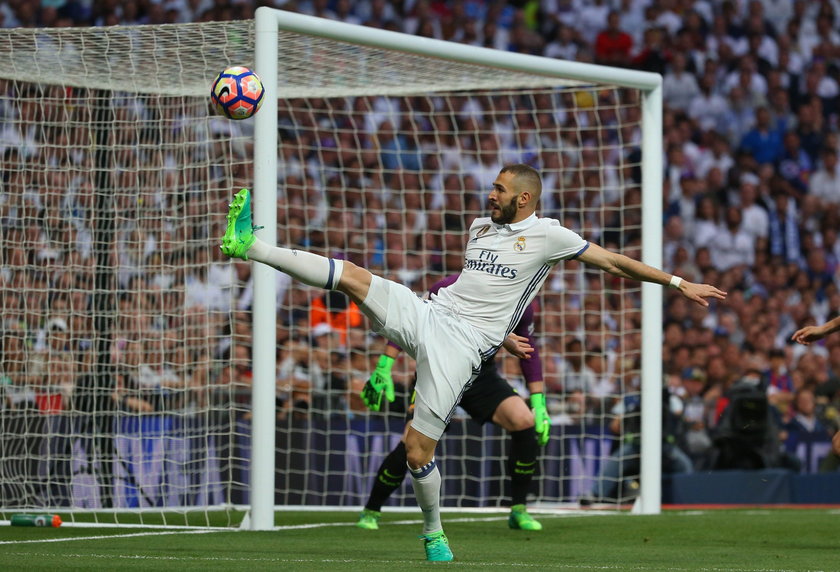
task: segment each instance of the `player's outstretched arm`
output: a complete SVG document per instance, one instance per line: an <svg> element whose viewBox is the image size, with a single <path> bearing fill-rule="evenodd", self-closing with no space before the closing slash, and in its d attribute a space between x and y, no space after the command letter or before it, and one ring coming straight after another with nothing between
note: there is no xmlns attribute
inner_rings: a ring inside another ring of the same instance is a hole
<svg viewBox="0 0 840 572"><path fill-rule="evenodd" d="M672 275L626 256L605 249L591 242L588 248L578 256L578 260L588 265L594 266L614 275L639 281L650 282L672 287L678 290L687 298L703 306L709 306L708 298L726 299L726 293L711 285L694 283Z"/></svg>
<svg viewBox="0 0 840 572"><path fill-rule="evenodd" d="M533 352L529 359L520 359L520 368L530 394L530 403L534 417L536 437L539 445L543 446L547 444L550 438L551 420L547 410L542 366L534 333L535 303L530 303L512 333L526 340Z"/></svg>
<svg viewBox="0 0 840 572"><path fill-rule="evenodd" d="M794 341L804 345L808 345L825 337L830 334L840 330L840 316L839 316L819 326L807 326L800 329L793 334L791 338Z"/></svg>

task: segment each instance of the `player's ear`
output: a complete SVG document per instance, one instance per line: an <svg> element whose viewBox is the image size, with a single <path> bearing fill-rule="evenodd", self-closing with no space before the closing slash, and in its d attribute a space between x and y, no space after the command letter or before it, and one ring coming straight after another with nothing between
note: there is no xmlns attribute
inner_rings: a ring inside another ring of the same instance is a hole
<svg viewBox="0 0 840 572"><path fill-rule="evenodd" d="M517 206L520 208L524 208L530 203L531 199L531 193L527 191L522 191L517 198Z"/></svg>

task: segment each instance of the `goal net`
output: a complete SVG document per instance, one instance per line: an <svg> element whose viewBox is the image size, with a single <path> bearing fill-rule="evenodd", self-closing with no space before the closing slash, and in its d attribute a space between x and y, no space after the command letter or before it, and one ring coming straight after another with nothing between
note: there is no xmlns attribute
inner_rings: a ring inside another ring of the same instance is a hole
<svg viewBox="0 0 840 572"><path fill-rule="evenodd" d="M254 184L254 119L236 123L213 115L208 104L209 82L228 65L254 65L254 22L230 22L147 27L0 31L0 95L2 171L0 205L4 243L0 288L3 321L0 420L0 510L5 514L24 509L52 509L72 518L174 524L236 524L231 509L252 504L253 456L261 437L252 434L252 385L266 382L251 371L253 340L277 336L270 408L275 423L274 504L357 507L363 505L379 463L400 438L414 365L404 356L395 365L398 399L381 413L367 412L358 396L385 342L369 333L365 319L345 297L309 288L276 273L276 331L253 331L252 314L267 311L254 294L253 266L224 259L218 248L228 202L235 190ZM586 238L636 258L641 257L641 90L506 69L282 30L278 42L277 242L350 260L423 293L437 280L460 270L466 231L474 217L484 216L487 190L502 165L521 161L539 168L545 180L540 215L553 216ZM617 406L639 403L642 346L641 291L636 285L569 263L557 266L539 296L536 329L553 427L532 492L535 503L567 503L592 490L611 452L640 433L638 423L613 424ZM457 414L440 446L444 506L497 507L506 501L508 436ZM637 448L607 481L612 499L629 500L639 483ZM515 358L499 355L498 368L513 385L526 393ZM407 487L394 495L387 506L414 506Z"/></svg>

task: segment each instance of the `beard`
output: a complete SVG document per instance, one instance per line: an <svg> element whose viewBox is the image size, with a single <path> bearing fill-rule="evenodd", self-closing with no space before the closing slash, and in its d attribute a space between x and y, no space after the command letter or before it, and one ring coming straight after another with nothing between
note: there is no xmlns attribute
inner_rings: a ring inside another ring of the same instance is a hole
<svg viewBox="0 0 840 572"><path fill-rule="evenodd" d="M491 221L497 224L502 225L511 223L514 219L518 210L514 201L512 201L506 205L497 205L500 212L497 214L491 214Z"/></svg>

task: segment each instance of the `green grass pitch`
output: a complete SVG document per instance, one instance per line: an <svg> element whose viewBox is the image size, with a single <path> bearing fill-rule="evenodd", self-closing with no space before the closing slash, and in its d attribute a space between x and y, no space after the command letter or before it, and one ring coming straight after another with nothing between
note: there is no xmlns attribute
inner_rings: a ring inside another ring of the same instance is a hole
<svg viewBox="0 0 840 572"><path fill-rule="evenodd" d="M419 535L420 521L417 514L384 512L379 532L355 528L355 512L277 512L276 520L279 530L267 532L133 528L85 528L66 526L56 529L0 527L0 567L5 570L303 570L390 571L438 566L466 570L696 571L735 572L830 571L840 570L839 533L840 509L730 509L726 510L668 511L656 516L639 516L622 513L591 511L572 514L539 514L545 530L536 533L508 530L505 513L444 513L444 524L457 560L451 563L426 564Z"/></svg>

